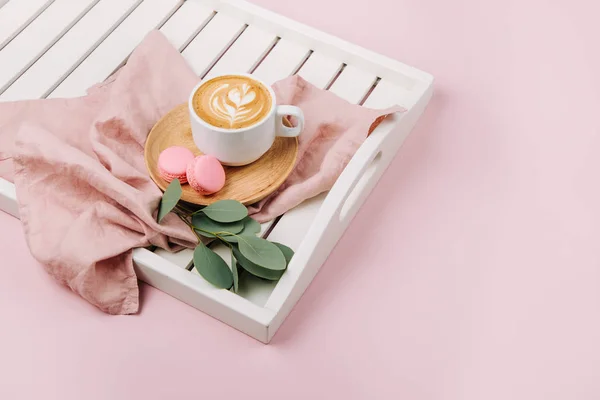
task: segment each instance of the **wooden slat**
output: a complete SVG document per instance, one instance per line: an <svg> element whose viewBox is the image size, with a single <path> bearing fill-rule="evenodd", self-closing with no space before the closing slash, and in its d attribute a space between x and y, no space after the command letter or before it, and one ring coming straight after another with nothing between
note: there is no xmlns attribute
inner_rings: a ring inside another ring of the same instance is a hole
<svg viewBox="0 0 600 400"><path fill-rule="evenodd" d="M16 200L16 191L15 186L13 183L1 178L0 179L0 211L3 211L17 218L19 218L18 204Z"/></svg>
<svg viewBox="0 0 600 400"><path fill-rule="evenodd" d="M278 38L273 34L250 25L233 44L230 48L208 73L209 77L225 73L236 72L250 72L255 65L263 58Z"/></svg>
<svg viewBox="0 0 600 400"><path fill-rule="evenodd" d="M272 281L259 278L240 270L238 295L255 304L262 307L266 304L278 282L279 281Z"/></svg>
<svg viewBox="0 0 600 400"><path fill-rule="evenodd" d="M73 97L84 95L87 88L105 79L120 65L124 62L135 47L146 35L149 31L161 25L181 4L181 0L146 0L133 11L131 15L122 22L49 96L49 98L64 97Z"/></svg>
<svg viewBox="0 0 600 400"><path fill-rule="evenodd" d="M26 1L18 0L10 2L0 9L0 51L4 48L6 44L27 26L42 12L55 0L30 0Z"/></svg>
<svg viewBox="0 0 600 400"><path fill-rule="evenodd" d="M331 87L330 90L350 102L358 104L361 101L371 88L375 82L377 77L375 75L368 73L350 65L347 65Z"/></svg>
<svg viewBox="0 0 600 400"><path fill-rule="evenodd" d="M176 265L182 268L187 269L192 265L193 253L193 249L184 249L178 252L173 253L162 249L155 249L154 253L162 257Z"/></svg>
<svg viewBox="0 0 600 400"><path fill-rule="evenodd" d="M203 77L241 32L245 28L245 24L240 20L229 16L223 13L218 13L187 47L182 54L197 74L201 77Z"/></svg>
<svg viewBox="0 0 600 400"><path fill-rule="evenodd" d="M56 0L37 18L5 47L0 53L0 93L4 92L9 86L73 26L98 0L83 0L75 2L71 0Z"/></svg>
<svg viewBox="0 0 600 400"><path fill-rule="evenodd" d="M310 50L303 46L283 38L277 42L273 49L260 64L253 73L255 75L266 82L267 84L271 84L292 74L298 69L309 54Z"/></svg>
<svg viewBox="0 0 600 400"><path fill-rule="evenodd" d="M101 0L53 46L0 96L0 100L15 100L41 98L47 95L75 68L79 65L96 46L104 40L108 35L142 0L123 0L116 2L112 0Z"/></svg>
<svg viewBox="0 0 600 400"><path fill-rule="evenodd" d="M181 51L190 43L204 27L213 16L214 12L211 8L203 4L193 1L186 1L177 11L160 29L170 42Z"/></svg>
<svg viewBox="0 0 600 400"><path fill-rule="evenodd" d="M326 192L306 201L284 214L268 236L269 240L284 244L296 251L304 238L314 219L319 210L322 203L326 196Z"/></svg>
<svg viewBox="0 0 600 400"><path fill-rule="evenodd" d="M314 85L320 88L327 88L333 80L344 64L339 61L324 55L321 53L313 52L305 63L298 72L297 74Z"/></svg>

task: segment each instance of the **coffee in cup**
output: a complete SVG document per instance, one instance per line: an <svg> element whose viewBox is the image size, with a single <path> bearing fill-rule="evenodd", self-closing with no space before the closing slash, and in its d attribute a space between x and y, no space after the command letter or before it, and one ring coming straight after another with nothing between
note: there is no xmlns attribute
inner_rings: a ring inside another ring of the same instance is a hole
<svg viewBox="0 0 600 400"><path fill-rule="evenodd" d="M256 160L269 150L277 136L294 137L299 135L303 128L304 118L302 111L298 107L286 105L276 105L276 96L272 89L262 81L249 74L228 74L214 77L201 81L192 91L188 103L193 140L201 152L215 156L223 165L238 166L248 164ZM283 124L284 116L294 116L298 126L290 127Z"/></svg>
<svg viewBox="0 0 600 400"><path fill-rule="evenodd" d="M199 117L212 126L228 129L238 129L252 126L266 117L272 108L272 99L267 87L258 81L245 76L235 75L225 75L211 79L203 84L194 94L192 102L194 110Z"/></svg>

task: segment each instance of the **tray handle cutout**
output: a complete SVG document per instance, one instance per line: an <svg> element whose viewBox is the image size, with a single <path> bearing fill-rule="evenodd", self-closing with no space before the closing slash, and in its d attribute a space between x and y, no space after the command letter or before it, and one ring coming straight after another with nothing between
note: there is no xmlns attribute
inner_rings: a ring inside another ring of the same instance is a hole
<svg viewBox="0 0 600 400"><path fill-rule="evenodd" d="M323 218L331 224L342 227L347 226L370 193L391 160L401 142L402 135L393 134L399 125L398 117L392 117L384 120L366 139L347 165L327 196L323 205Z"/></svg>
<svg viewBox="0 0 600 400"><path fill-rule="evenodd" d="M362 202L358 201L360 195L365 187L378 170L382 155L382 151L380 150L371 158L370 162L366 163L367 166L362 174L359 174L349 188L345 199L339 213L339 218L340 222L345 223L347 218L353 216L361 205Z"/></svg>

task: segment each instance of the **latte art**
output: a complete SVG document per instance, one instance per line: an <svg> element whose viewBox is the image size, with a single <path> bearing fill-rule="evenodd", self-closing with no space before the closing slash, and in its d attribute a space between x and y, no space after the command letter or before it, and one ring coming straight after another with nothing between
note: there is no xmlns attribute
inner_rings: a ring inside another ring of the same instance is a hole
<svg viewBox="0 0 600 400"><path fill-rule="evenodd" d="M200 86L193 98L193 106L198 116L208 123L219 128L236 129L248 127L260 121L269 114L272 107L272 100L268 89L258 82L246 76L228 75L212 79Z"/></svg>
<svg viewBox="0 0 600 400"><path fill-rule="evenodd" d="M246 83L239 85L233 85L224 83L211 94L209 101L209 111L214 115L221 119L229 122L230 129L237 123L242 124L246 123L256 117L256 115L261 113L266 104L254 104L253 102L256 98L256 94L252 88Z"/></svg>

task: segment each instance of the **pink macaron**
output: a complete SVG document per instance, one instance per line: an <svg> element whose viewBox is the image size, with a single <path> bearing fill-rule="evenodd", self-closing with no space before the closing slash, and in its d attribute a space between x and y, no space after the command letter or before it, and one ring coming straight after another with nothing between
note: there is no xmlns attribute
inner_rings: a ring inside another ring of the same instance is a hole
<svg viewBox="0 0 600 400"><path fill-rule="evenodd" d="M170 182L177 178L182 184L187 182L187 165L194 160L194 155L189 149L179 146L173 146L164 150L159 154L158 161L158 171L162 178L168 182Z"/></svg>
<svg viewBox="0 0 600 400"><path fill-rule="evenodd" d="M200 155L187 165L187 178L188 182L192 188L202 194L206 195L215 193L222 189L225 183L226 178L224 169L218 159L210 155Z"/></svg>

